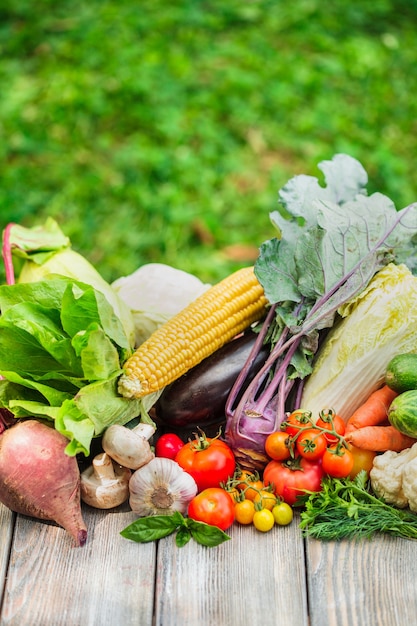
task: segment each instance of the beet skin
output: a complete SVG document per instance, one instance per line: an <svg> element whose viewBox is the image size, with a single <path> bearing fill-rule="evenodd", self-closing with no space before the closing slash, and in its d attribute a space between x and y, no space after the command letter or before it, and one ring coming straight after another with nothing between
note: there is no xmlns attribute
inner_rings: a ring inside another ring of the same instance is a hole
<svg viewBox="0 0 417 626"><path fill-rule="evenodd" d="M80 473L76 458L68 456L64 451L68 442L64 436L53 428L33 419L20 421L0 434L0 501L12 511L31 517L55 522L64 528L74 539L78 547L84 545L87 537L87 529L82 517L80 499Z"/></svg>

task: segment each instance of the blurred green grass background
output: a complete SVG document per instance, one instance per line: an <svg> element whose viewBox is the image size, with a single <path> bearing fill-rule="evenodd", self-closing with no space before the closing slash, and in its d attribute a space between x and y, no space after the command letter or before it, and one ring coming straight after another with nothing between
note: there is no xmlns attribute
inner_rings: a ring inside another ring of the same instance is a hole
<svg viewBox="0 0 417 626"><path fill-rule="evenodd" d="M150 261L162 262L190 271L207 281L214 281L253 260L254 250L273 233L268 214L277 208L277 192L291 176L302 173L318 176L317 163L342 151L359 159L369 174L369 192L379 190L392 198L398 209L417 200L416 153L417 120L416 1L364 0L360 2L305 0L185 0L177 3L164 0L59 0L2 0L0 14L0 230L11 220L29 226L43 223L47 216L53 216L78 250L110 281Z"/></svg>

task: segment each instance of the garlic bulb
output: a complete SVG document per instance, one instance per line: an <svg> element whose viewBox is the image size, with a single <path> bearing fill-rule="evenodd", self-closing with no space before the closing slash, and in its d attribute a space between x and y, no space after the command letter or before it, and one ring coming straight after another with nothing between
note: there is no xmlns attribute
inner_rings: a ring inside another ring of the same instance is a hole
<svg viewBox="0 0 417 626"><path fill-rule="evenodd" d="M187 473L173 460L162 457L156 457L133 473L129 482L130 497L129 501L132 510L140 517L155 515L169 515L176 511L185 513L189 502L197 493L197 486L193 477Z"/></svg>

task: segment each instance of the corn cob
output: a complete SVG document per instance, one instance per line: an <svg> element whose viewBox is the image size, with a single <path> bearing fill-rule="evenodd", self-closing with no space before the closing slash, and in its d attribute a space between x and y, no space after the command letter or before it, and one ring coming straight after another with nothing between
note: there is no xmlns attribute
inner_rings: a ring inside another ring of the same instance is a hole
<svg viewBox="0 0 417 626"><path fill-rule="evenodd" d="M239 270L210 288L181 311L157 329L126 361L118 385L118 390L121 395L128 398L139 398L161 389L181 376L264 315L268 301L265 296L262 287L255 277L253 266Z"/></svg>

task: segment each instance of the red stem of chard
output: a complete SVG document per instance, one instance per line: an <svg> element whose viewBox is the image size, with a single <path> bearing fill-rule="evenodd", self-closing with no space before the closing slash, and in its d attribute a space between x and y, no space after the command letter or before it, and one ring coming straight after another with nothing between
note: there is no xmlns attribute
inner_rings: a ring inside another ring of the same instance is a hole
<svg viewBox="0 0 417 626"><path fill-rule="evenodd" d="M6 277L6 281L8 285L12 285L15 283L14 266L13 268L12 253L10 239L10 233L11 229L14 225L13 223L9 223L4 230L3 236L3 240L2 253L4 264Z"/></svg>

